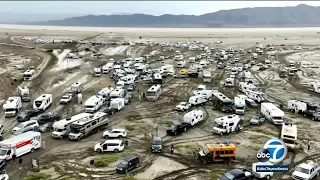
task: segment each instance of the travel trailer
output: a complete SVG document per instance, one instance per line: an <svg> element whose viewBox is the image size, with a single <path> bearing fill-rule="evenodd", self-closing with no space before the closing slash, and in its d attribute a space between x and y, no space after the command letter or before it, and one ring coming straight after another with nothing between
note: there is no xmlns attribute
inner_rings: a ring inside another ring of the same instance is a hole
<svg viewBox="0 0 320 180"><path fill-rule="evenodd" d="M284 141L286 145L289 149L294 150L297 143L297 134L298 136L297 129L297 125L295 125L288 123L283 123L281 132L280 139Z"/></svg>
<svg viewBox="0 0 320 180"><path fill-rule="evenodd" d="M248 82L239 82L239 90L244 93L245 93L249 90L253 91L257 91L258 88L253 84Z"/></svg>
<svg viewBox="0 0 320 180"><path fill-rule="evenodd" d="M162 92L161 87L161 85L153 85L153 86L149 88L146 94L146 98L151 101L156 101L160 96Z"/></svg>
<svg viewBox="0 0 320 180"><path fill-rule="evenodd" d="M19 112L22 107L22 102L21 97L9 97L5 102L3 105L3 110L5 113L5 117L7 118L16 116L18 112Z"/></svg>
<svg viewBox="0 0 320 180"><path fill-rule="evenodd" d="M284 112L275 105L272 103L261 103L261 113L267 120L276 125L282 125L284 120L284 116L285 116Z"/></svg>
<svg viewBox="0 0 320 180"><path fill-rule="evenodd" d="M288 102L287 106L288 110L302 115L305 117L311 118L312 120L316 120L316 117L317 119L319 115L317 109L317 104L310 102L301 101L295 100L288 100Z"/></svg>
<svg viewBox="0 0 320 180"><path fill-rule="evenodd" d="M214 92L213 95L213 102L215 106L219 108L221 112L232 112L233 110L234 101L229 98L220 92Z"/></svg>
<svg viewBox="0 0 320 180"><path fill-rule="evenodd" d="M102 72L100 68L94 68L94 76L99 77L101 76Z"/></svg>
<svg viewBox="0 0 320 180"><path fill-rule="evenodd" d="M18 86L18 93L22 100L22 102L30 102L30 92L28 87L26 87Z"/></svg>
<svg viewBox="0 0 320 180"><path fill-rule="evenodd" d="M56 139L61 139L69 135L70 131L71 133L70 124L73 122L78 121L82 119L87 119L93 116L93 114L87 113L81 113L76 115L75 115L70 118L63 119L58 121L54 122L52 126L53 130L52 133L52 137Z"/></svg>
<svg viewBox="0 0 320 180"><path fill-rule="evenodd" d="M24 82L25 81L30 81L34 79L35 77L35 70L34 69L30 69L26 71L23 73Z"/></svg>
<svg viewBox="0 0 320 180"><path fill-rule="evenodd" d="M117 111L119 111L124 108L125 104L124 98L113 98L115 99L111 99L110 104L110 108L115 109Z"/></svg>
<svg viewBox="0 0 320 180"><path fill-rule="evenodd" d="M116 98L123 98L125 95L125 90L121 88L122 89L115 89L110 93L110 97L111 99Z"/></svg>
<svg viewBox="0 0 320 180"><path fill-rule="evenodd" d="M241 130L242 128L241 126L243 122L241 117L237 115L233 114L234 115L223 116L225 117L216 118L214 121L213 132L216 134L221 134L219 135L228 134L237 131Z"/></svg>
<svg viewBox="0 0 320 180"><path fill-rule="evenodd" d="M112 62L110 62L108 63L102 67L102 72L103 74L107 74L113 69L114 63Z"/></svg>
<svg viewBox="0 0 320 180"><path fill-rule="evenodd" d="M34 100L33 105L33 109L37 110L41 110L44 111L52 104L53 100L52 94L42 94L42 95L38 97L38 98Z"/></svg>
<svg viewBox="0 0 320 180"><path fill-rule="evenodd" d="M204 70L203 73L203 82L205 83L209 82L207 83L211 82L212 77L211 72L210 70Z"/></svg>
<svg viewBox="0 0 320 180"><path fill-rule="evenodd" d="M13 158L13 154L17 158L21 156L30 152L34 152L34 151L42 146L42 142L41 133L39 132L29 131L24 133L11 137L0 142L0 152L1 150L0 159L3 160L9 160Z"/></svg>
<svg viewBox="0 0 320 180"><path fill-rule="evenodd" d="M124 81L125 85L129 85L135 83L135 80L137 76L135 75L134 75L129 74L125 76L120 78L121 81Z"/></svg>
<svg viewBox="0 0 320 180"><path fill-rule="evenodd" d="M211 90L195 90L192 95L195 96L201 95L206 97L207 100L211 100L212 99L212 95L213 91Z"/></svg>
<svg viewBox="0 0 320 180"><path fill-rule="evenodd" d="M101 96L103 101L104 102L108 100L110 100L110 93L115 89L111 88L106 87L106 88L101 89L97 94L97 96Z"/></svg>
<svg viewBox="0 0 320 180"><path fill-rule="evenodd" d="M183 123L190 124L188 125L193 126L200 123L204 118L204 112L201 110L195 109L185 114L183 118Z"/></svg>
<svg viewBox="0 0 320 180"><path fill-rule="evenodd" d="M188 102L193 106L202 105L204 105L208 100L206 96L207 95L194 95L196 96L192 96L190 97Z"/></svg>
<svg viewBox="0 0 320 180"><path fill-rule="evenodd" d="M69 93L76 93L74 94L81 93L84 89L84 87L82 83L80 82L76 82L70 86Z"/></svg>
<svg viewBox="0 0 320 180"><path fill-rule="evenodd" d="M266 101L267 97L267 94L260 91L246 90L245 94L248 98L253 100L259 103L261 103L265 101Z"/></svg>
<svg viewBox="0 0 320 180"><path fill-rule="evenodd" d="M245 99L245 98L237 96L235 98L234 96L234 101L235 113L240 115L244 115L245 113L246 106Z"/></svg>
<svg viewBox="0 0 320 180"><path fill-rule="evenodd" d="M100 96L95 95L93 96L92 96L88 99L86 101L84 105L85 109L85 112L89 113L93 113L99 109L103 104L103 98Z"/></svg>
<svg viewBox="0 0 320 180"><path fill-rule="evenodd" d="M87 119L81 119L77 121L72 122L70 125L71 132L69 134L69 139L72 140L79 140L84 138L98 131L103 127L107 125L108 125L108 118L106 118L107 114L102 112L96 112L94 115Z"/></svg>

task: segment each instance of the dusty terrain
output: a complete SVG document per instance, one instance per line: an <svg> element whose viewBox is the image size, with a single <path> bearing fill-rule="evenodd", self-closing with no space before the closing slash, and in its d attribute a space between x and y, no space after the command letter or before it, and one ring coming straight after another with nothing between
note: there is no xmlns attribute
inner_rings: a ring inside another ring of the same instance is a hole
<svg viewBox="0 0 320 180"><path fill-rule="evenodd" d="M103 65L111 58L118 60L124 58L128 49L132 52L131 57L137 57L148 54L153 50L161 51L157 56L150 58L155 60L161 55L168 55L169 51L163 52L156 46L152 47L115 45L95 46L93 48L104 55L99 59L84 50L89 45L61 44L35 44L30 41L21 40L21 37L40 37L46 39L74 39L94 41L148 41L159 42L194 41L198 40L206 43L210 43L209 47L221 49L231 46L246 49L254 49L257 42L264 45L273 44L278 52L272 60L272 68L264 71L257 71L256 65L251 68L254 75L254 82L259 84L270 97L285 105L288 99L310 100L316 103L320 103L320 95L308 91L304 83L320 78L320 68L302 68L293 79L281 79L276 70L285 67L287 60L293 60L298 62L304 60L310 61L314 64L319 64L320 50L314 50L314 47L320 46L320 38L319 29L306 28L302 29L146 29L102 28L82 29L57 27L18 27L2 25L0 31L0 82L2 87L0 91L0 100L1 104L8 96L16 95L16 87L21 84L30 87L32 100L44 93L53 93L54 103L48 111L56 112L65 118L83 111L83 106L75 102L64 107L57 102L70 85L77 81L85 83L84 100L98 92L102 88L115 83L107 74L100 77L92 77L93 68ZM181 120L184 114L173 111L174 107L181 101L187 101L193 90L202 83L202 79L178 79L168 78L165 82L161 98L155 102L140 100L136 96L132 103L111 117L112 123L108 128L115 127L126 127L130 130L128 134L129 147L119 155L107 154L103 156L117 156L119 160L127 154L138 153L142 158L141 167L129 173L130 176L143 180L159 179L214 179L230 169L237 167L248 167L256 161L255 154L269 138L278 137L279 129L269 123L259 126L248 126L241 132L225 136L212 135L212 122L216 118L227 114L214 110L211 103L202 107L206 114L205 122L198 126L179 136L173 137L167 136L165 132L168 125ZM22 170L18 169L16 164L8 161L7 172L11 179L18 180L30 173L31 159L36 158L40 159L41 172L50 175L50 179L123 179L124 175L115 174L115 166L118 161L111 163L107 168L90 167L89 160L98 158L103 155L93 152L93 146L103 140L101 131L78 142L73 142L68 139L54 140L49 132L42 135L46 143L46 148L23 156L24 161ZM299 142L303 147L295 153L290 153L285 163L289 165L292 170L298 164L306 160L319 158L320 144L319 123L287 113L286 119L298 125ZM207 143L223 142L227 140L236 144L238 149L237 160L230 165L224 164L203 165L193 159L192 151L197 149ZM223 87L220 81L227 77L226 72L222 70L216 69L216 63L209 64L214 75L209 87L219 86L220 90L230 97L241 93L234 89L227 89ZM160 155L150 153L150 134L157 134L165 139L165 152ZM22 82L22 73L32 66L36 68L37 76L31 83ZM15 118L5 119L2 112L0 120L6 131L6 137L10 134L11 130L17 123ZM84 57L66 62L66 55L76 49L78 54ZM182 50L186 60L202 52ZM278 179L290 179L291 173L279 173L273 178ZM174 61L166 60L162 62L155 61L149 65L154 68ZM258 110L249 109L244 118L247 122ZM298 44L307 49L296 51L287 51L282 48L290 49ZM177 146L174 155L170 155L169 147L172 142ZM307 139L312 141L312 150L307 152L305 147ZM148 86L141 81L137 87L144 92ZM257 62L264 60L266 54L258 57ZM73 68L73 73L67 73L67 68ZM217 41L223 41L222 45L213 43ZM247 55L241 58L249 59L251 56ZM33 104L24 103L25 108ZM45 52L49 49L54 52ZM158 126L157 133L154 127Z"/></svg>

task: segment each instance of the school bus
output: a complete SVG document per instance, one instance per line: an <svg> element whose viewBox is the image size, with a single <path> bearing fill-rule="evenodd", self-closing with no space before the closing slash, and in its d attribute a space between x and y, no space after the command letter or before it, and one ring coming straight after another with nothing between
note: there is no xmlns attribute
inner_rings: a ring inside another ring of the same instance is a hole
<svg viewBox="0 0 320 180"><path fill-rule="evenodd" d="M234 144L227 142L223 143L217 144L219 143L211 144L205 144L206 148L198 152L194 152L194 156L196 160L197 159L203 164L205 164L213 162L227 162L228 164L232 161L230 160L234 160L236 156L236 147Z"/></svg>

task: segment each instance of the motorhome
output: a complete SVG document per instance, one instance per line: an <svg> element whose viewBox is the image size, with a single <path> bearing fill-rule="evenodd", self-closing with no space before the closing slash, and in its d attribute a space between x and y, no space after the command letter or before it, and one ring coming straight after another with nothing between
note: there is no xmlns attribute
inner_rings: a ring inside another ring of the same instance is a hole
<svg viewBox="0 0 320 180"><path fill-rule="evenodd" d="M69 93L81 93L84 89L83 83L79 82L76 82L74 83L70 86Z"/></svg>
<svg viewBox="0 0 320 180"><path fill-rule="evenodd" d="M222 117L217 118L214 120L213 131L216 134L221 134L219 135L228 134L237 131L238 131L242 129L242 124L243 122L241 117L237 115L233 114L234 115L230 115Z"/></svg>
<svg viewBox="0 0 320 180"><path fill-rule="evenodd" d="M207 90L206 89L206 85L205 85L199 84L201 85L198 85L196 90L199 91Z"/></svg>
<svg viewBox="0 0 320 180"><path fill-rule="evenodd" d="M103 102L108 101L106 100L110 100L110 93L115 89L111 88L106 87L106 88L101 89L97 94L97 96L101 96L103 100Z"/></svg>
<svg viewBox="0 0 320 180"><path fill-rule="evenodd" d="M237 96L235 97L234 98L234 105L235 113L239 115L244 115L245 113L246 106L245 99L245 98Z"/></svg>
<svg viewBox="0 0 320 180"><path fill-rule="evenodd" d="M34 152L34 151L42 146L42 142L41 133L39 132L30 131L23 133L4 140L0 142L0 152L1 150L0 159L3 160L9 160L13 158L13 154L17 158L21 156L30 152Z"/></svg>
<svg viewBox="0 0 320 180"><path fill-rule="evenodd" d="M22 102L30 102L30 92L28 87L26 87L18 86L18 93L21 98Z"/></svg>
<svg viewBox="0 0 320 180"><path fill-rule="evenodd" d="M285 142L286 146L292 150L294 150L297 143L297 134L298 136L297 129L297 125L292 124L288 123L284 123L283 122L282 127L280 138L282 140Z"/></svg>
<svg viewBox="0 0 320 180"><path fill-rule="evenodd" d="M266 101L267 97L267 94L263 92L256 90L258 91L250 90L246 90L245 94L248 98L253 100L259 103L261 103L265 101Z"/></svg>
<svg viewBox="0 0 320 180"><path fill-rule="evenodd" d="M53 130L52 133L52 137L56 139L61 139L69 135L70 131L70 124L73 122L83 119L87 119L93 116L93 114L87 113L81 113L76 115L75 115L70 118L63 119L58 121L54 122L52 126Z"/></svg>
<svg viewBox="0 0 320 180"><path fill-rule="evenodd" d="M252 76L252 75L250 71L244 71L243 74L244 81L248 83L253 83Z"/></svg>
<svg viewBox="0 0 320 180"><path fill-rule="evenodd" d="M146 94L146 98L151 101L155 101L159 98L162 93L161 85L155 85L151 86L148 90Z"/></svg>
<svg viewBox="0 0 320 180"><path fill-rule="evenodd" d="M99 109L103 104L103 98L100 96L95 95L93 96L92 96L88 99L86 101L84 105L85 109L85 112L92 113L93 113Z"/></svg>
<svg viewBox="0 0 320 180"><path fill-rule="evenodd" d="M225 112L231 112L233 111L233 107L234 101L229 98L220 92L214 92L213 95L213 101L214 105L220 109L220 111Z"/></svg>
<svg viewBox="0 0 320 180"><path fill-rule="evenodd" d="M111 99L110 104L110 108L115 109L113 110L119 111L124 108L125 104L124 98L113 98L115 99Z"/></svg>
<svg viewBox="0 0 320 180"><path fill-rule="evenodd" d="M285 116L284 112L280 109L274 104L272 103L261 103L261 113L267 120L276 125L282 125L282 124L284 120L284 116Z"/></svg>
<svg viewBox="0 0 320 180"><path fill-rule="evenodd" d="M125 85L129 85L135 83L136 77L138 76L135 75L129 74L125 76L120 78L121 81L124 81Z"/></svg>
<svg viewBox="0 0 320 180"><path fill-rule="evenodd" d="M140 72L140 73L148 71L147 70L147 66L144 64L140 64L139 68L138 66L136 70L138 71L136 72Z"/></svg>
<svg viewBox="0 0 320 180"><path fill-rule="evenodd" d="M34 69L30 69L28 70L23 73L23 77L25 81L30 81L34 79L35 77L35 70Z"/></svg>
<svg viewBox="0 0 320 180"><path fill-rule="evenodd" d="M107 113L101 112L97 112L90 117L91 118L82 119L72 122L70 125L71 132L69 134L69 139L72 140L79 140L88 136L98 131L104 126L108 125L108 121L109 121L107 117Z"/></svg>
<svg viewBox="0 0 320 180"><path fill-rule="evenodd" d="M204 105L208 100L206 95L194 95L196 96L192 96L190 97L188 102L193 106L202 105Z"/></svg>
<svg viewBox="0 0 320 180"><path fill-rule="evenodd" d="M203 73L203 81L204 83L211 82L212 77L211 72L210 70L204 70Z"/></svg>
<svg viewBox="0 0 320 180"><path fill-rule="evenodd" d="M102 73L101 68L94 68L94 76L99 77L100 77Z"/></svg>
<svg viewBox="0 0 320 180"><path fill-rule="evenodd" d="M116 87L114 88L119 89L124 89L125 85L125 82L121 80L119 80L118 82L117 80ZM121 79L121 78L120 77L120 79Z"/></svg>
<svg viewBox="0 0 320 180"><path fill-rule="evenodd" d="M188 125L193 126L200 123L204 118L204 113L203 111L198 109L195 109L185 114L183 118L183 123L190 124Z"/></svg>
<svg viewBox="0 0 320 180"><path fill-rule="evenodd" d="M162 77L160 73L154 73L152 76L152 78L153 84L158 85L158 84L162 84L163 82L163 81Z"/></svg>
<svg viewBox="0 0 320 180"><path fill-rule="evenodd" d="M309 90L317 93L320 93L320 82L310 82L309 86Z"/></svg>
<svg viewBox="0 0 320 180"><path fill-rule="evenodd" d="M257 91L258 88L253 84L252 83L244 82L239 82L239 90L244 93L245 93L249 90L253 91Z"/></svg>
<svg viewBox="0 0 320 180"><path fill-rule="evenodd" d="M207 67L208 65L208 61L206 60L201 60L199 64L203 67Z"/></svg>
<svg viewBox="0 0 320 180"><path fill-rule="evenodd" d="M102 73L104 74L108 74L113 68L114 63L112 62L110 62L108 63L102 67Z"/></svg>
<svg viewBox="0 0 320 180"><path fill-rule="evenodd" d="M267 59L265 59L264 62L265 65L271 65L271 60Z"/></svg>
<svg viewBox="0 0 320 180"><path fill-rule="evenodd" d="M125 90L123 89L115 89L110 93L110 97L111 99L116 98L123 98L125 95Z"/></svg>
<svg viewBox="0 0 320 180"><path fill-rule="evenodd" d="M165 65L160 68L163 72L165 74L169 74L173 75L175 71L174 68L174 66L172 65L166 64L168 65Z"/></svg>
<svg viewBox="0 0 320 180"><path fill-rule="evenodd" d="M3 110L5 113L5 117L12 117L16 116L18 112L19 112L22 107L22 102L21 97L9 97L5 102L3 105Z"/></svg>
<svg viewBox="0 0 320 180"><path fill-rule="evenodd" d="M258 54L257 53L253 53L253 54L252 58L255 59L259 58L258 57Z"/></svg>
<svg viewBox="0 0 320 180"><path fill-rule="evenodd" d="M232 67L230 71L230 74L234 74L235 75L239 73L237 72L239 72L237 67Z"/></svg>
<svg viewBox="0 0 320 180"><path fill-rule="evenodd" d="M235 83L235 79L233 78L226 78L224 84L225 87L234 87Z"/></svg>
<svg viewBox="0 0 320 180"><path fill-rule="evenodd" d="M52 94L42 94L42 95L35 99L33 103L33 109L37 110L41 110L44 111L52 104L53 100Z"/></svg>
<svg viewBox="0 0 320 180"><path fill-rule="evenodd" d="M176 63L176 67L179 68L184 68L186 63L185 61L179 61Z"/></svg>

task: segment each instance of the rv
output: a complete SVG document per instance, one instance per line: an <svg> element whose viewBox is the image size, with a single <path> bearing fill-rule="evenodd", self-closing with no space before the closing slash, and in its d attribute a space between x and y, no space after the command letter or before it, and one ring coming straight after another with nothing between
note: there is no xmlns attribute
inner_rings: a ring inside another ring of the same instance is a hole
<svg viewBox="0 0 320 180"><path fill-rule="evenodd" d="M302 101L294 100L288 100L288 104L287 107L289 111L292 111L302 115L305 117L311 118L313 120L317 120L315 119L319 118L319 113L317 111L317 105L315 103Z"/></svg>
<svg viewBox="0 0 320 180"><path fill-rule="evenodd" d="M295 62L291 60L289 60L288 63L289 66L294 67L295 66Z"/></svg>
<svg viewBox="0 0 320 180"><path fill-rule="evenodd" d="M31 70L28 70L23 73L23 77L25 81L30 81L34 79L35 75L35 70L33 69L29 69Z"/></svg>
<svg viewBox="0 0 320 180"><path fill-rule="evenodd" d="M196 96L192 96L190 97L188 102L193 106L202 105L204 105L208 100L206 96L207 95L194 95Z"/></svg>
<svg viewBox="0 0 320 180"><path fill-rule="evenodd" d="M136 75L133 75L129 74L125 76L120 78L121 81L124 81L125 85L129 85L135 83Z"/></svg>
<svg viewBox="0 0 320 180"><path fill-rule="evenodd" d="M233 100L230 99L223 94L219 92L215 92L214 94L213 92L213 101L214 105L220 109L220 111L225 112L232 112L233 110L233 104L234 104Z"/></svg>
<svg viewBox="0 0 320 180"><path fill-rule="evenodd" d="M0 142L0 152L1 150L0 159L3 160L9 160L13 158L13 154L15 157L19 157L30 152L32 153L35 150L41 147L42 143L41 134L40 132L29 131L24 133L23 133L4 140Z"/></svg>
<svg viewBox="0 0 320 180"><path fill-rule="evenodd" d="M208 61L204 60L202 60L202 62L201 60L199 64L203 67L207 67L208 63Z"/></svg>
<svg viewBox="0 0 320 180"><path fill-rule="evenodd" d="M207 82L211 82L211 77L212 79L211 73L212 72L208 70L204 70L203 73L203 82L206 83Z"/></svg>
<svg viewBox="0 0 320 180"><path fill-rule="evenodd" d="M257 91L258 88L253 84L246 82L239 82L239 90L244 93L245 93L249 90L253 91Z"/></svg>
<svg viewBox="0 0 320 180"><path fill-rule="evenodd" d="M198 85L196 90L199 91L207 90L206 89L206 85L205 85L199 84L201 85Z"/></svg>
<svg viewBox="0 0 320 180"><path fill-rule="evenodd" d="M276 125L282 125L282 124L284 120L284 116L285 116L284 112L275 105L272 103L261 103L261 113L267 120Z"/></svg>
<svg viewBox="0 0 320 180"><path fill-rule="evenodd" d="M114 63L110 62L108 63L102 67L102 73L104 74L108 74L113 68Z"/></svg>
<svg viewBox="0 0 320 180"><path fill-rule="evenodd" d="M252 79L252 75L250 71L244 71L243 74L244 81L248 83L253 83Z"/></svg>
<svg viewBox="0 0 320 180"><path fill-rule="evenodd" d="M185 114L183 118L183 123L189 124L189 126L193 126L200 123L204 118L204 112L201 110L195 109Z"/></svg>
<svg viewBox="0 0 320 180"><path fill-rule="evenodd" d="M234 96L234 101L235 113L240 115L244 115L245 113L246 104L245 102L245 98L237 96L235 98Z"/></svg>
<svg viewBox="0 0 320 180"><path fill-rule="evenodd" d="M53 100L52 94L42 94L42 95L38 97L38 98L34 100L33 105L33 109L37 110L41 110L44 111L52 104Z"/></svg>
<svg viewBox="0 0 320 180"><path fill-rule="evenodd" d="M162 84L163 82L163 81L162 77L160 73L154 73L153 76L153 84L157 85L158 84Z"/></svg>
<svg viewBox="0 0 320 180"><path fill-rule="evenodd" d="M88 113L81 113L76 115L75 115L70 118L68 118L57 121L53 123L52 128L53 128L52 137L56 139L61 139L65 137L66 136L68 136L71 131L70 128L70 124L73 122L83 119L87 119L93 116L92 114Z"/></svg>
<svg viewBox="0 0 320 180"><path fill-rule="evenodd" d="M258 54L257 53L253 53L253 57L251 58L256 59L258 58Z"/></svg>
<svg viewBox="0 0 320 180"><path fill-rule="evenodd" d="M94 76L99 77L101 76L101 68L94 68Z"/></svg>
<svg viewBox="0 0 320 180"><path fill-rule="evenodd" d="M116 87L114 88L119 89L124 89L125 85L125 82L121 80L120 80L116 83ZM120 79L121 79L121 78L120 77Z"/></svg>
<svg viewBox="0 0 320 180"><path fill-rule="evenodd" d="M97 96L101 96L103 100L103 102L108 101L106 100L110 100L110 93L115 89L111 88L106 88L108 87L101 89L97 94Z"/></svg>
<svg viewBox="0 0 320 180"><path fill-rule="evenodd" d="M288 70L289 77L290 76L295 76L295 74L296 74L298 70L296 68L292 67Z"/></svg>
<svg viewBox="0 0 320 180"><path fill-rule="evenodd" d="M176 67L179 68L184 68L186 63L185 61L179 61L176 63Z"/></svg>
<svg viewBox="0 0 320 180"><path fill-rule="evenodd" d="M80 82L76 82L70 86L69 93L81 93L84 89L84 87L82 83Z"/></svg>
<svg viewBox="0 0 320 180"><path fill-rule="evenodd" d="M139 65L141 66L137 67L136 71L137 69L137 72L142 73L147 71L147 66L145 64L141 64Z"/></svg>
<svg viewBox="0 0 320 180"><path fill-rule="evenodd" d="M86 101L84 105L85 107L85 112L92 113L93 113L99 109L103 104L103 98L101 96L97 96L96 95L92 96L88 99Z"/></svg>
<svg viewBox="0 0 320 180"><path fill-rule="evenodd" d="M208 100L212 99L212 95L213 91L211 90L196 90L193 92L193 96L197 96L200 95L205 96L207 100Z"/></svg>
<svg viewBox="0 0 320 180"><path fill-rule="evenodd" d="M97 131L98 131L104 126L108 125L108 118L106 118L107 114L102 112L98 112L94 114L94 115L87 119L81 119L77 121L72 122L70 125L71 132L69 134L69 139L72 140L79 140L88 136Z"/></svg>
<svg viewBox="0 0 320 180"><path fill-rule="evenodd" d="M125 90L123 89L115 89L110 93L110 97L111 99L114 98L123 98L125 95Z"/></svg>
<svg viewBox="0 0 320 180"><path fill-rule="evenodd" d="M124 98L113 98L115 99L111 99L110 104L110 108L115 109L117 111L118 111L124 108L125 105Z"/></svg>
<svg viewBox="0 0 320 180"><path fill-rule="evenodd" d="M241 126L243 122L241 117L237 115L233 114L234 115L223 116L225 117L216 118L214 121L213 132L217 134L223 135L224 134L228 134L237 131L241 130L242 128Z"/></svg>
<svg viewBox="0 0 320 180"><path fill-rule="evenodd" d="M260 91L246 90L245 95L250 99L257 101L259 103L266 101L267 97L267 94Z"/></svg>
<svg viewBox="0 0 320 180"><path fill-rule="evenodd" d="M283 122L282 127L280 138L282 140L285 142L286 146L292 150L294 150L297 143L297 125L295 125L288 123L284 123Z"/></svg>
<svg viewBox="0 0 320 180"><path fill-rule="evenodd" d="M121 69L121 65L119 64L114 64L113 69L116 70L120 70Z"/></svg>
<svg viewBox="0 0 320 180"><path fill-rule="evenodd" d="M271 60L267 59L265 59L264 62L265 65L271 65Z"/></svg>
<svg viewBox="0 0 320 180"><path fill-rule="evenodd" d="M146 94L146 97L148 100L155 101L159 98L162 92L161 87L161 85L154 85L150 88L149 88Z"/></svg>
<svg viewBox="0 0 320 180"><path fill-rule="evenodd" d="M21 97L9 97L5 102L3 105L3 110L5 113L5 117L12 117L16 116L18 112L19 112L22 107L22 102Z"/></svg>
<svg viewBox="0 0 320 180"><path fill-rule="evenodd" d="M22 100L22 102L30 102L30 92L28 87L24 87L18 86L18 93L20 96Z"/></svg>
<svg viewBox="0 0 320 180"><path fill-rule="evenodd" d="M320 93L320 82L310 82L309 86L309 90L317 93Z"/></svg>
<svg viewBox="0 0 320 180"><path fill-rule="evenodd" d="M238 68L236 67L232 67L230 73L231 74L235 75L238 74Z"/></svg>
<svg viewBox="0 0 320 180"><path fill-rule="evenodd" d="M234 87L235 83L234 85L235 79L233 78L226 78L224 84L225 87Z"/></svg>

